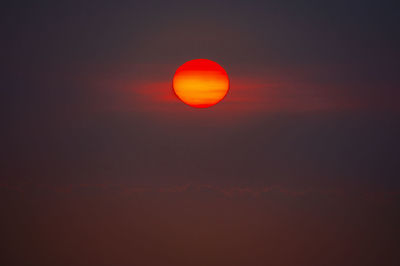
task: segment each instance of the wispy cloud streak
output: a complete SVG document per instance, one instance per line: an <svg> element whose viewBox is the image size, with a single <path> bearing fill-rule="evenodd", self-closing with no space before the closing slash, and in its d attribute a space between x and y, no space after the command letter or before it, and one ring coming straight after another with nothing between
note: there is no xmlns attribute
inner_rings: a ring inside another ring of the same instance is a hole
<svg viewBox="0 0 400 266"><path fill-rule="evenodd" d="M301 189L278 185L257 187L243 186L218 186L206 184L187 184L171 186L137 186L128 184L96 183L64 184L62 185L27 182L14 183L2 182L0 185L0 190L18 193L27 193L31 192L64 194L83 193L88 190L96 192L108 192L126 196L150 194L161 194L159 195L194 193L211 193L228 198L259 198L271 196L278 196L292 198L306 198L310 196L316 196L334 198L352 198L379 203L389 203L400 198L400 189L386 190L365 190L361 191L347 188L322 188L312 187Z"/></svg>

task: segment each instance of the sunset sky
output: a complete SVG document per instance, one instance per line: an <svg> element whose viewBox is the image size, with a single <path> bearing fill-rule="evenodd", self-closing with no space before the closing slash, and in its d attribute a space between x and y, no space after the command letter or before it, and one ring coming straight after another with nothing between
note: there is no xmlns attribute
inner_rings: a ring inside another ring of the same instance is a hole
<svg viewBox="0 0 400 266"><path fill-rule="evenodd" d="M400 123L400 18L398 10L391 1L107 1L38 1L15 1L3 4L1 19L1 66L0 265L114 265L118 266L207 265L231 266L298 265L316 266L325 265L399 265L400 215ZM209 59L221 65L229 76L230 90L222 101L210 108L198 109L184 104L173 94L172 81L175 72L183 63L195 59Z"/></svg>

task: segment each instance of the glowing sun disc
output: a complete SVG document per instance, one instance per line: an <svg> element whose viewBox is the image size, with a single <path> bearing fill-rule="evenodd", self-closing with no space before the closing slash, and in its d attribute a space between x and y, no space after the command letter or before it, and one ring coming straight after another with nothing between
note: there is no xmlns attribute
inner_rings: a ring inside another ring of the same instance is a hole
<svg viewBox="0 0 400 266"><path fill-rule="evenodd" d="M229 89L229 79L225 70L217 63L206 59L195 59L185 63L177 69L173 78L173 89L178 98L185 103L193 107L204 108L212 106L221 101L226 95Z"/></svg>

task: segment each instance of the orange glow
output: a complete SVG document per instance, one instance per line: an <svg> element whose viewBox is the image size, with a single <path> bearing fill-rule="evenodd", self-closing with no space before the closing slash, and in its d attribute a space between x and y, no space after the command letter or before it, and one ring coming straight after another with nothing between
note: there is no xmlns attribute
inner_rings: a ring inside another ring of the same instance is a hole
<svg viewBox="0 0 400 266"><path fill-rule="evenodd" d="M229 79L225 70L218 64L210 60L204 59L195 59L187 62L178 68L173 79L173 89L178 98L190 106L200 108L205 108L214 105L223 99L229 90Z"/></svg>

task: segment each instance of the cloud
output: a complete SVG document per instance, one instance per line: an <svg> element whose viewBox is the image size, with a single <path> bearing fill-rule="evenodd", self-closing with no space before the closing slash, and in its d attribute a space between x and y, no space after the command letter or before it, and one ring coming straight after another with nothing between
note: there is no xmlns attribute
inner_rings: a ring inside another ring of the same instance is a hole
<svg viewBox="0 0 400 266"><path fill-rule="evenodd" d="M249 65L232 65L228 72L230 80L230 91L223 101L216 106L212 108L214 116L239 115L247 115L257 113L286 112L342 111L347 110L357 110L370 107L371 101L363 101L362 97L355 97L352 92L363 84L350 83L345 80L336 79L332 77L334 68L321 70L314 66L310 66L309 69L297 67L289 69L260 67ZM162 117L166 113L172 113L178 116L186 116L181 112L185 107L173 93L172 84L172 79L174 72L179 66L178 64L133 64L131 65L111 66L96 73L89 75L86 83L93 88L95 93L103 94L104 99L97 107L104 110L120 112L143 112ZM119 70L114 72L112 68Z"/></svg>
<svg viewBox="0 0 400 266"><path fill-rule="evenodd" d="M257 199L261 199L262 197L275 196L291 198L306 198L312 196L317 196L319 197L356 199L376 203L389 203L400 198L400 189L386 190L357 190L349 188L324 188L318 187L298 188L278 185L268 186L219 186L207 184L189 184L165 186L137 186L128 184L96 183L64 184L63 185L27 182L15 183L2 182L0 185L0 190L3 190L18 193L25 193L34 192L64 194L65 195L76 193L84 193L88 191L103 192L110 192L126 196L152 194L164 195L173 194L190 194L199 193L204 195L211 193L229 198L238 198L249 197Z"/></svg>

